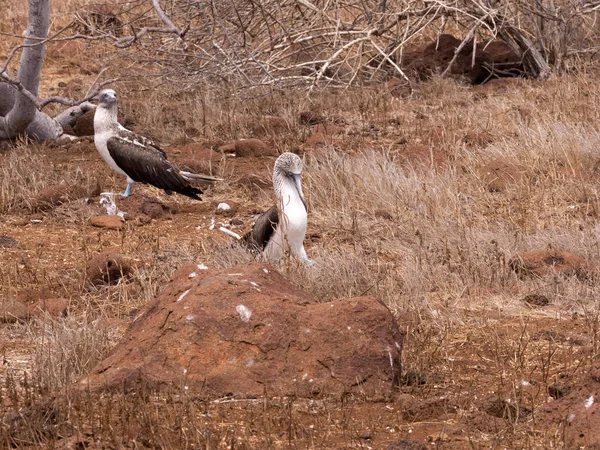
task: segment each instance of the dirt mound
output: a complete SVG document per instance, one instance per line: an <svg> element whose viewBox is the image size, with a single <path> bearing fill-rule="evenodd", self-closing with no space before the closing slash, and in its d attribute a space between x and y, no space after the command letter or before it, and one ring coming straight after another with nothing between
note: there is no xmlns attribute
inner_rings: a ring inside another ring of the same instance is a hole
<svg viewBox="0 0 600 450"><path fill-rule="evenodd" d="M241 139L226 145L219 147L219 151L223 153L234 153L238 157L252 157L275 156L277 152L264 142L258 139L250 138L252 139Z"/></svg>
<svg viewBox="0 0 600 450"><path fill-rule="evenodd" d="M517 186L524 181L527 169L525 166L501 160L494 160L485 165L480 172L480 177L489 192L504 192L511 187Z"/></svg>
<svg viewBox="0 0 600 450"><path fill-rule="evenodd" d="M93 197L100 194L100 188L98 184L88 186L80 185L73 185L60 184L47 187L38 193L32 201L32 209L35 211L44 211L49 210L61 204L67 203L71 201L86 197Z"/></svg>
<svg viewBox="0 0 600 450"><path fill-rule="evenodd" d="M428 168L432 167L441 168L447 165L449 158L448 152L434 145L415 143L413 144L402 144L397 147L397 156L402 166L415 168L420 167L424 167Z"/></svg>
<svg viewBox="0 0 600 450"><path fill-rule="evenodd" d="M473 43L469 42L459 52L448 73L452 77L463 79L474 85L484 83L494 77L511 77L518 76L523 73L523 66L518 56L514 54L507 44L501 41L493 41L489 43L480 43L476 45L475 56L473 60ZM420 50L405 54L403 65L410 74L419 79L426 79L435 74L444 72L454 57L457 48L461 45L462 41L449 34L441 34L438 39Z"/></svg>
<svg viewBox="0 0 600 450"><path fill-rule="evenodd" d="M554 273L561 273L567 276L576 276L584 279L593 277L598 275L598 267L592 262L570 252L559 250L537 250L539 251L524 252L517 254L510 259L508 264L510 268L520 275L525 276L538 275L539 277Z"/></svg>
<svg viewBox="0 0 600 450"><path fill-rule="evenodd" d="M399 382L403 337L389 309L373 297L361 297L322 303L293 286L271 267L257 263L252 265L221 270L208 270L202 265L187 265L178 270L162 294L143 309L129 329L124 339L112 352L81 384L86 389L126 389L138 386L169 386L211 397L253 397L265 395L291 395L306 397L353 392L374 396L388 395Z"/></svg>
<svg viewBox="0 0 600 450"><path fill-rule="evenodd" d="M548 403L538 412L537 419L539 423L548 422L561 428L561 434L565 439L566 448L596 448L600 439L600 386L600 364L596 363L594 367L577 382L575 387L569 394ZM592 447L589 445L597 445Z"/></svg>

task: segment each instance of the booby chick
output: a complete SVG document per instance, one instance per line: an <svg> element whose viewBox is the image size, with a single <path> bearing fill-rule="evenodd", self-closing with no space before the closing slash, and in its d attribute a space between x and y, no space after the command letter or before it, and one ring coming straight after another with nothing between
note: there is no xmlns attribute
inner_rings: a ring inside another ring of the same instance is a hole
<svg viewBox="0 0 600 450"><path fill-rule="evenodd" d="M118 123L117 116L117 93L111 89L105 89L99 95L99 101L94 117L94 142L100 154L107 164L117 172L127 177L127 188L120 196L126 197L130 195L134 181L150 184L163 190L168 194L175 192L200 201L201 190L190 185L189 181L196 180L212 182L221 181L221 178L181 171L167 159L166 153L157 145L150 140L127 129ZM112 193L102 193L107 196Z"/></svg>
<svg viewBox="0 0 600 450"><path fill-rule="evenodd" d="M307 227L307 209L301 183L301 175L303 167L302 160L294 153L286 152L279 156L275 163L273 173L273 185L278 205L272 207L257 219L251 231L241 238L249 246L257 251L261 251L267 259L279 260L288 252L293 256L297 257L307 265L311 265L315 262L308 258L303 244Z"/></svg>

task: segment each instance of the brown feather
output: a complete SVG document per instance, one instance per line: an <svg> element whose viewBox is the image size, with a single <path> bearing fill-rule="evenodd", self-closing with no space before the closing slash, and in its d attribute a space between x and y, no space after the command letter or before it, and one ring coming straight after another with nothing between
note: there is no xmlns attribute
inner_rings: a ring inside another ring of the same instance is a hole
<svg viewBox="0 0 600 450"><path fill-rule="evenodd" d="M242 237L242 242L249 248L254 251L259 252L263 250L267 245L271 237L274 233L279 222L279 216L277 206L272 206L270 209L260 215L256 221L252 229Z"/></svg>
<svg viewBox="0 0 600 450"><path fill-rule="evenodd" d="M168 160L164 151L147 139L132 133L127 135L127 139L121 136L111 137L107 142L108 151L115 162L130 178L137 182L147 183L164 190L168 193L175 192L200 200L201 190L191 186L179 173L179 169ZM135 141L144 145L137 145Z"/></svg>

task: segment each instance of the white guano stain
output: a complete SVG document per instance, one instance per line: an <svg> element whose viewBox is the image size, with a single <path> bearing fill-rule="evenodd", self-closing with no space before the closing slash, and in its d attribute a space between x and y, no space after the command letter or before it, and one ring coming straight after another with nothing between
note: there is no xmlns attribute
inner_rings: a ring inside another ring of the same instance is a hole
<svg viewBox="0 0 600 450"><path fill-rule="evenodd" d="M184 292L178 297L177 302L181 302L186 295L190 292L190 289L189 289Z"/></svg>
<svg viewBox="0 0 600 450"><path fill-rule="evenodd" d="M236 306L236 310L240 316L241 320L245 322L248 322L252 314L251 310L249 308L242 304Z"/></svg>

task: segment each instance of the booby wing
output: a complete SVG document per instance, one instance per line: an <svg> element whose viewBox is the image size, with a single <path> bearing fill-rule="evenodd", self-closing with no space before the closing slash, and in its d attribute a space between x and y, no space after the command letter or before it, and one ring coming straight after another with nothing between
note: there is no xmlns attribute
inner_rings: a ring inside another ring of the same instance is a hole
<svg viewBox="0 0 600 450"><path fill-rule="evenodd" d="M131 132L121 132L107 139L107 147L110 155L118 166L134 181L150 184L162 189L169 193L173 191L199 200L198 194L202 193L201 189L194 188L182 177L178 168L168 161L166 154L161 148L148 139Z"/></svg>
<svg viewBox="0 0 600 450"><path fill-rule="evenodd" d="M277 206L272 206L271 208L259 216L252 229L242 237L242 241L253 250L261 252L265 248L275 231L279 222L279 216Z"/></svg>

